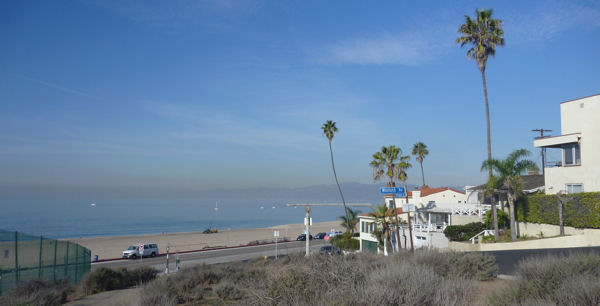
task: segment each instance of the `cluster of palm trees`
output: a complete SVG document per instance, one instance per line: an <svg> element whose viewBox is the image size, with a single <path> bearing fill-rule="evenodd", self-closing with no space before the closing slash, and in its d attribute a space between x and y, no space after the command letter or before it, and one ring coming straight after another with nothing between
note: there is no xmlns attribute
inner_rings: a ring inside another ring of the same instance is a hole
<svg viewBox="0 0 600 306"><path fill-rule="evenodd" d="M492 18L493 10L475 10L475 17L465 16L464 24L460 25L458 29L459 36L455 41L462 47L468 45L467 57L475 61L481 74L484 94L487 135L487 160L483 161L482 170L488 170L488 192L492 192L502 189L506 191L508 196L513 242L516 238L514 208L515 201L519 194L521 182L520 175L525 170L537 170L537 165L532 161L523 159L530 154L526 149L517 150L512 153L504 160L493 159L491 151L490 115L485 71L489 57L494 57L497 47L505 44L502 20ZM394 145L390 145L375 153L370 164L373 170L374 181L387 180L387 187L396 187L396 181L403 182L406 188L407 169L411 167L410 156L402 156L402 150ZM338 181L334 163L332 148L332 139L338 130L335 122L329 120L322 125L323 134L328 138L332 166L336 183L344 206L345 216L340 217L348 230L353 232L358 221L356 212L346 206L342 191ZM377 235L384 247L390 236L390 225L387 220L390 214L385 204L375 208L370 215L376 218L379 228ZM423 166L423 160L428 154L427 146L422 142L418 142L413 146L412 153L420 164L422 176L422 185L426 186ZM496 206L492 204L492 221L496 238L498 238L498 224ZM398 223L397 213L394 214ZM394 213L396 209L394 200Z"/></svg>

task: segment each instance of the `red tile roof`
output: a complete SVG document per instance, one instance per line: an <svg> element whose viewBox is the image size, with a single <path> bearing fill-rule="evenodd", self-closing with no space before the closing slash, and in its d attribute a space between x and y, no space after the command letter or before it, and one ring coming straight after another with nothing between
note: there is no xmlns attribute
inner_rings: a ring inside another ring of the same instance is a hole
<svg viewBox="0 0 600 306"><path fill-rule="evenodd" d="M450 190L459 193L464 194L466 193L458 190L447 187L430 188L429 186L425 185L421 189L420 188L421 192L420 196L423 197L433 194L448 190Z"/></svg>

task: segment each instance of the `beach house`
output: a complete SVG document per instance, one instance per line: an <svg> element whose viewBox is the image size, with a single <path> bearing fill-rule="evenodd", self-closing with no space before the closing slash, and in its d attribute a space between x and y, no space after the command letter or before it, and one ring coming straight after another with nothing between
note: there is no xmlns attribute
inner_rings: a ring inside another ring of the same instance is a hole
<svg viewBox="0 0 600 306"><path fill-rule="evenodd" d="M453 224L463 224L480 221L486 210L475 204L467 204L467 196L465 192L449 187L432 188L427 185L419 189L408 191L407 198L394 197L389 195L385 195L385 203L388 208L389 222L395 225L394 204L394 198L401 229L400 240L402 247L406 247L409 242L406 237L408 236L408 214L403 209L403 205L407 203L414 205L415 211L411 213L411 218L413 233L413 242L415 247L434 247L439 248L447 246L448 242L442 232L446 226ZM376 220L368 214L361 214L360 219L360 249L368 251L377 252L377 240L373 234L377 227Z"/></svg>
<svg viewBox="0 0 600 306"><path fill-rule="evenodd" d="M546 160L544 167L545 173L545 194L555 194L559 192L568 193L600 191L600 94L560 103L561 129L561 135L536 138L534 142L534 147L546 149L549 156L561 156L553 160ZM559 151L559 154L552 154L552 151Z"/></svg>

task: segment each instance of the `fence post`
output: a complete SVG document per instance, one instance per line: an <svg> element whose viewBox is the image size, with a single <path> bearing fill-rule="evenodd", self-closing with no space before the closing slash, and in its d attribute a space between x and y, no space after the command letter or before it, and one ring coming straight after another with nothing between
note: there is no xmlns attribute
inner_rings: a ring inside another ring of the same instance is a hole
<svg viewBox="0 0 600 306"><path fill-rule="evenodd" d="M58 240L55 240L54 247L54 252L53 269L53 281L56 281L56 271L57 253L57 246Z"/></svg>
<svg viewBox="0 0 600 306"><path fill-rule="evenodd" d="M78 268L79 262L78 264L79 254L79 244L76 244L75 259L75 283L78 283Z"/></svg>
<svg viewBox="0 0 600 306"><path fill-rule="evenodd" d="M66 278L68 274L68 260L69 252L69 241L67 241L66 248L66 253L64 261L64 273L63 277Z"/></svg>
<svg viewBox="0 0 600 306"><path fill-rule="evenodd" d="M41 278L42 276L42 258L43 236L40 236L39 254L38 263L38 278Z"/></svg>
<svg viewBox="0 0 600 306"><path fill-rule="evenodd" d="M15 251L14 250L15 262L15 285L18 285L19 281L19 276L18 257L18 233L19 232L15 231L15 241L14 245Z"/></svg>

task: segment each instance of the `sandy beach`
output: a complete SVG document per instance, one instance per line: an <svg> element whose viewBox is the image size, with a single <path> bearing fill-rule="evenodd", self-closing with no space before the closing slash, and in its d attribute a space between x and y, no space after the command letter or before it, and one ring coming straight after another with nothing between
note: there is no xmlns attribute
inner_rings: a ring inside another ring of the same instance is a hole
<svg viewBox="0 0 600 306"><path fill-rule="evenodd" d="M298 235L302 233L305 227L303 224L288 224L264 228L242 229L225 231L209 234L198 232L169 233L161 234L99 237L62 239L77 243L91 250L92 255L98 255L100 259L119 258L127 247L134 244L149 243L158 243L160 253L166 252L167 245L170 247L169 252L176 252L196 250L213 247L238 246L247 244L254 241L270 241L274 239L274 230L279 230L280 242L284 238L295 240ZM344 230L340 225L340 221L332 221L328 222L315 223L310 227L311 235L321 232L329 232L331 229Z"/></svg>

